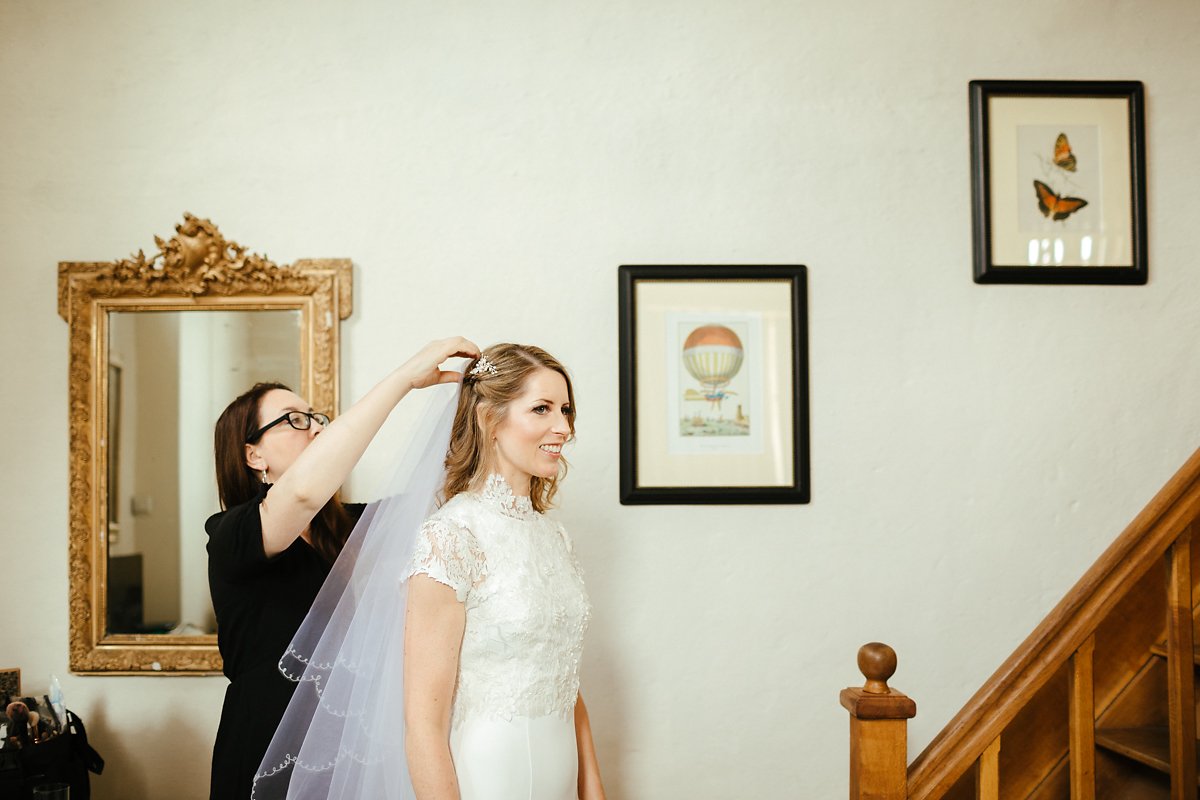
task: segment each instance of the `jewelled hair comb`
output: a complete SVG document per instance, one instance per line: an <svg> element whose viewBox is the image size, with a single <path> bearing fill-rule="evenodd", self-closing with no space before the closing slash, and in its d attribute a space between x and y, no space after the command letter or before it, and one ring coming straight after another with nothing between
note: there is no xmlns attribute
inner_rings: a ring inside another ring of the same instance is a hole
<svg viewBox="0 0 1200 800"><path fill-rule="evenodd" d="M477 378L485 374L493 376L500 373L494 364L488 360L486 356L481 356L468 374L473 377Z"/></svg>

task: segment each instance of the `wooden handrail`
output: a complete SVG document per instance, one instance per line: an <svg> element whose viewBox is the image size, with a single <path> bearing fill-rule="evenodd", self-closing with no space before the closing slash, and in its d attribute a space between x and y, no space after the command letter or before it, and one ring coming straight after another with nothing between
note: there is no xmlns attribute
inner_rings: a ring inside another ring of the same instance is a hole
<svg viewBox="0 0 1200 800"><path fill-rule="evenodd" d="M1183 529L1200 516L1200 450L1196 451L1039 625L921 753L908 769L908 797L912 800L926 800L941 796L970 768L1032 697L1095 631L1098 624L1121 598L1125 590L1162 559Z"/></svg>

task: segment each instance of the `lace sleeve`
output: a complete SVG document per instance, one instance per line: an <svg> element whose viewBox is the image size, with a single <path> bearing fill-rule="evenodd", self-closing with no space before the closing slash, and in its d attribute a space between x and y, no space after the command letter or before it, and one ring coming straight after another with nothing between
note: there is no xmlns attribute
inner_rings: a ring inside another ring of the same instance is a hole
<svg viewBox="0 0 1200 800"><path fill-rule="evenodd" d="M411 564L404 574L405 579L417 574L423 574L453 589L459 602L465 602L469 592L480 585L486 575L486 566L484 554L477 541L467 528L447 520L434 518L425 521L418 536Z"/></svg>

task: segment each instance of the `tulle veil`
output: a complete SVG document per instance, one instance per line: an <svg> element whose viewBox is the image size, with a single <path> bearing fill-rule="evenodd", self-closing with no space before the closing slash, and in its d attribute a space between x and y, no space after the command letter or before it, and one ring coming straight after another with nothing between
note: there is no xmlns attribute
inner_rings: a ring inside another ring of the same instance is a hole
<svg viewBox="0 0 1200 800"><path fill-rule="evenodd" d="M350 800L356 798L407 800L414 797L405 759L403 712L403 645L407 586L400 578L410 559L421 523L435 507L436 496L444 481L444 462L461 385L456 383L428 388L429 403L414 429L411 444L399 455L399 467L380 499L365 509L300 628L280 661L279 670L298 685L254 779L251 800Z"/></svg>

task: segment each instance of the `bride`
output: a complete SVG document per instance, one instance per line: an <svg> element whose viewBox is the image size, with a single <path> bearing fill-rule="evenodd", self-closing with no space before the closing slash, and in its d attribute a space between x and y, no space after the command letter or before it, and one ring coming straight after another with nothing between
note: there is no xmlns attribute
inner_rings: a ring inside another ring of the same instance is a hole
<svg viewBox="0 0 1200 800"><path fill-rule="evenodd" d="M570 539L562 525L546 516L566 467L561 450L574 434L574 399L569 377L561 363L538 347L499 343L469 364L459 393L431 411L419 429L428 432L404 457L388 499L367 509L308 617L280 663L282 673L301 683L255 779L253 798L414 798L421 800L598 800L604 797L587 711L579 691L579 667L590 608ZM441 504L430 515L434 494Z"/></svg>

